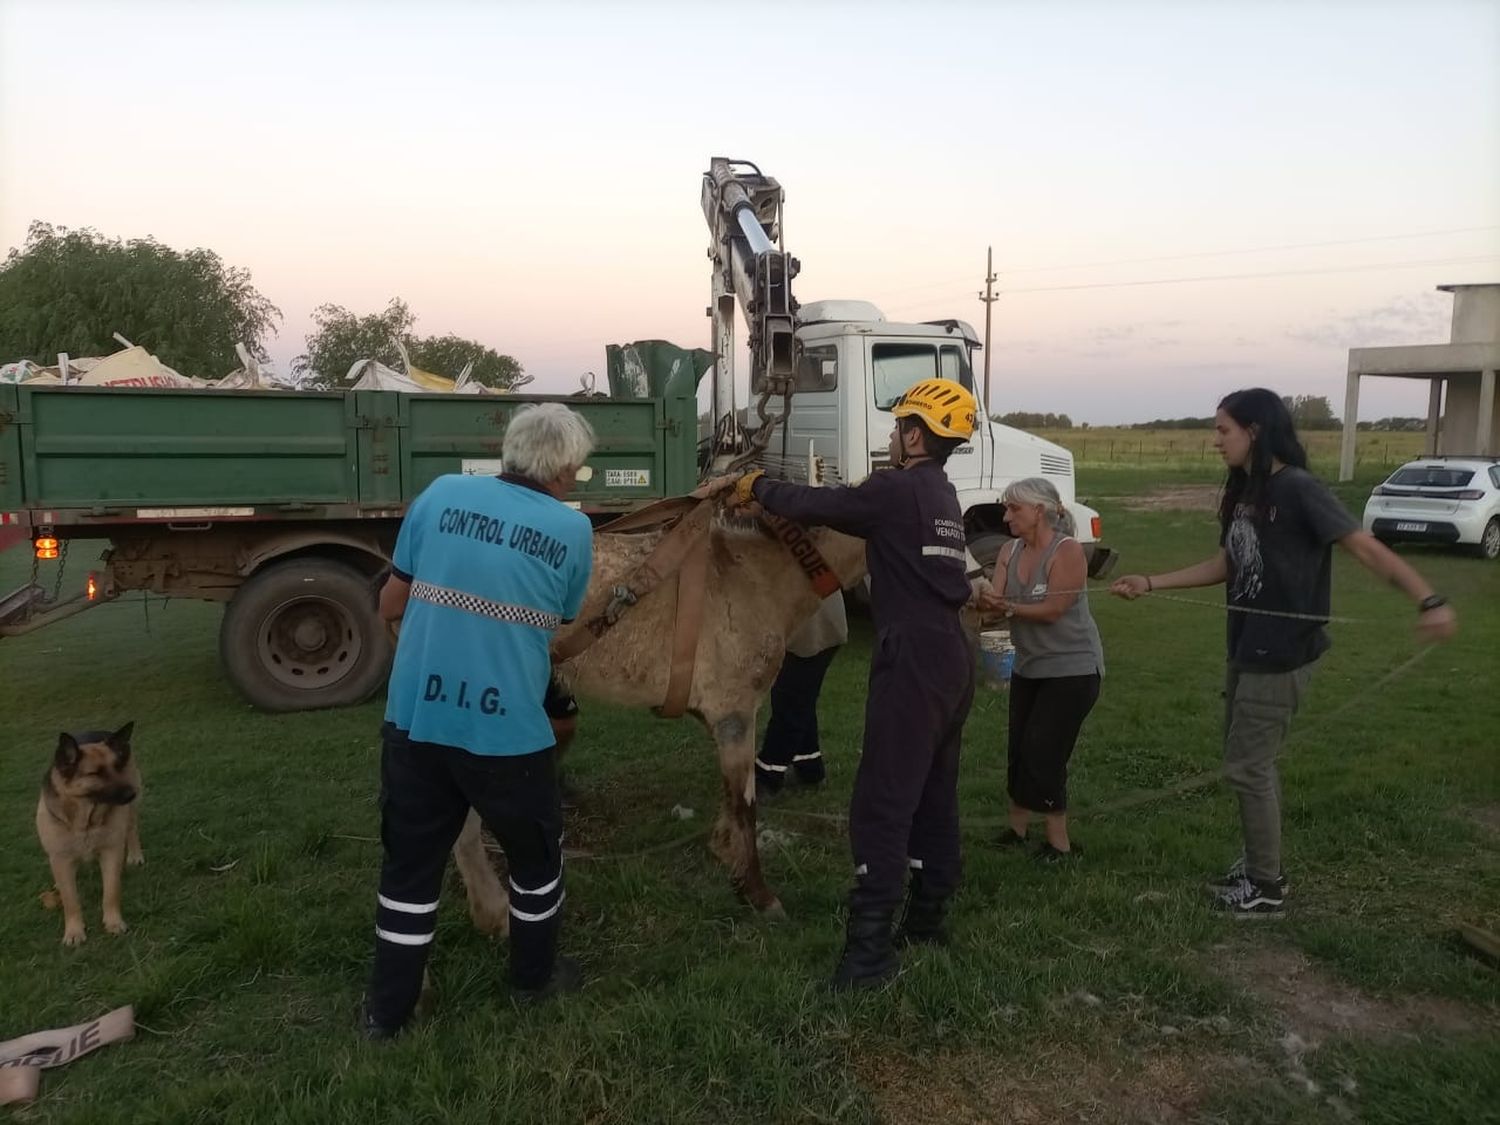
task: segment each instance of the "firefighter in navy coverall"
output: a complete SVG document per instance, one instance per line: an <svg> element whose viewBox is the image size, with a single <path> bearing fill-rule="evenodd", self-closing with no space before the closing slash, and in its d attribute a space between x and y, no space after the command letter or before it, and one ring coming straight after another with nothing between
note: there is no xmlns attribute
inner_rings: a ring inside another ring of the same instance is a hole
<svg viewBox="0 0 1500 1125"><path fill-rule="evenodd" d="M736 498L792 520L824 526L865 539L876 637L869 679L863 747L850 809L850 833L856 879L849 901L846 943L832 983L836 989L876 985L898 970L896 942L946 942L945 913L961 876L956 784L962 731L974 694L974 655L958 616L972 595L965 569L965 538L960 505L942 466L950 452L973 435L977 406L973 394L955 381L930 378L912 385L892 410L897 422L889 444L894 470L875 473L855 488L803 487L750 472L735 484ZM910 869L910 886L899 934L891 932Z"/></svg>

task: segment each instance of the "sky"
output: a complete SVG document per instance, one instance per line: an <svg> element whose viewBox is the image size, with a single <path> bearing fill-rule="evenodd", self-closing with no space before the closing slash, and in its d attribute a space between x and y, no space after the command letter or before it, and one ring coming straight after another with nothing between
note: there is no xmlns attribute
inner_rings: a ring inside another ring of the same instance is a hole
<svg viewBox="0 0 1500 1125"><path fill-rule="evenodd" d="M752 160L786 189L786 248L801 261L796 297L869 299L895 321L961 317L982 328L985 249L993 245L1000 298L994 305L992 410L1058 411L1094 425L1209 413L1223 393L1250 384L1342 402L1348 347L1447 341L1451 303L1437 284L1500 281L1500 5L1488 0L973 3L534 3L211 0L95 4L62 0L0 0L0 249L21 245L32 220L213 250L250 274L285 317L268 349L284 369L300 351L319 303L374 313L398 295L418 314L420 334L458 333L519 358L540 391L572 391L585 371L603 372L605 343L654 338L707 346L708 236L697 193L712 155ZM1425 414L1425 383L1366 380L1360 417Z"/></svg>

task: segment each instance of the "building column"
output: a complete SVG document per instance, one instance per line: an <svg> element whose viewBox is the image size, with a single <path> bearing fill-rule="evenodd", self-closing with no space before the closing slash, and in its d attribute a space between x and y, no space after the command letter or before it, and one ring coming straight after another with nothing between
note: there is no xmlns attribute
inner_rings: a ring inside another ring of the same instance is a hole
<svg viewBox="0 0 1500 1125"><path fill-rule="evenodd" d="M1347 481L1353 479L1355 459L1360 373L1351 356L1346 386L1346 394L1343 413L1343 425L1339 471L1339 481Z"/></svg>
<svg viewBox="0 0 1500 1125"><path fill-rule="evenodd" d="M1424 455L1435 456L1439 453L1439 430L1444 381L1442 376L1432 376L1430 380L1429 400L1424 445Z"/></svg>
<svg viewBox="0 0 1500 1125"><path fill-rule="evenodd" d="M1481 372L1475 452L1481 455L1492 455L1495 451L1493 426L1496 372L1493 368Z"/></svg>

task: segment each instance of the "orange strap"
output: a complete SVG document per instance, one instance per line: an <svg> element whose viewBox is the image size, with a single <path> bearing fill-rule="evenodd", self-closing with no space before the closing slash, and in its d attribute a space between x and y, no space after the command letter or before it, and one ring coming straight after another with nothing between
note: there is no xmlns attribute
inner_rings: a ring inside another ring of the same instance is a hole
<svg viewBox="0 0 1500 1125"><path fill-rule="evenodd" d="M688 498L678 498L650 506L601 528L600 534L610 533L619 523L630 521L627 530L661 526L667 520L675 520L650 554L622 583L612 588L610 598L603 609L587 621L570 626L552 644L552 663L557 664L577 657L615 625L626 610L653 591L667 578L676 574L697 544L706 540L713 509L712 503ZM656 509L655 518L635 519L652 509ZM664 509L672 514L662 519Z"/></svg>
<svg viewBox="0 0 1500 1125"><path fill-rule="evenodd" d="M826 562L804 527L788 519L773 514L762 509L762 518L773 534L790 552L816 593L823 599L842 588L841 579Z"/></svg>
<svg viewBox="0 0 1500 1125"><path fill-rule="evenodd" d="M708 535L696 538L677 575L673 654L666 699L656 713L662 718L677 718L685 712L691 692L698 640L701 633L710 555Z"/></svg>

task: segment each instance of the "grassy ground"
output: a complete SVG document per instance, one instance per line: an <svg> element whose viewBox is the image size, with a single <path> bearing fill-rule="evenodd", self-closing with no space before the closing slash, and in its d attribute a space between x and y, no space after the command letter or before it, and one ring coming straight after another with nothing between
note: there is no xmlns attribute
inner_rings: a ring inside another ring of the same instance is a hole
<svg viewBox="0 0 1500 1125"><path fill-rule="evenodd" d="M588 705L570 768L587 797L571 822L567 948L586 962L586 991L540 1011L515 1011L499 992L504 951L469 928L455 884L442 907L435 962L437 1015L403 1042L374 1048L355 1039L352 1022L373 939L377 703L339 713L269 716L248 710L221 678L215 659L216 608L193 603L114 604L0 647L5 743L0 762L0 1039L135 1004L140 1035L45 1076L41 1101L12 1115L25 1122L1227 1121L1491 1121L1500 1102L1500 973L1463 953L1450 935L1459 920L1500 928L1500 809L1493 655L1500 650L1500 567L1449 554L1413 550L1411 557L1460 608L1463 638L1387 680L1414 652L1411 607L1342 558L1336 572L1336 635L1285 759L1290 916L1278 923L1237 925L1205 910L1199 884L1236 853L1232 807L1214 785L1109 812L1109 805L1190 777L1216 764L1223 613L1193 605L1094 599L1110 666L1104 694L1076 753L1072 796L1086 858L1059 871L984 846L1003 811L1004 694L983 691L969 724L962 783L968 865L951 950L911 954L897 983L870 996L833 999L821 987L841 944L838 904L850 877L841 825L802 813L836 814L845 807L858 748L869 635L863 621L833 666L822 710L832 785L767 812L766 866L791 920L766 926L737 904L700 838L717 798L716 767L699 731L633 712ZM50 882L31 825L37 782L60 728L113 725L133 717L147 789L142 830L148 865L126 873L126 937L101 932L94 876L84 882L90 940L77 951L60 947L61 919L37 901ZM1127 508L1145 493L1205 479L1201 467L1086 472L1080 485L1131 570L1184 564L1210 551L1214 532L1205 511ZM24 558L0 554L0 578L16 580ZM699 810L695 821L672 819L676 804Z"/></svg>

